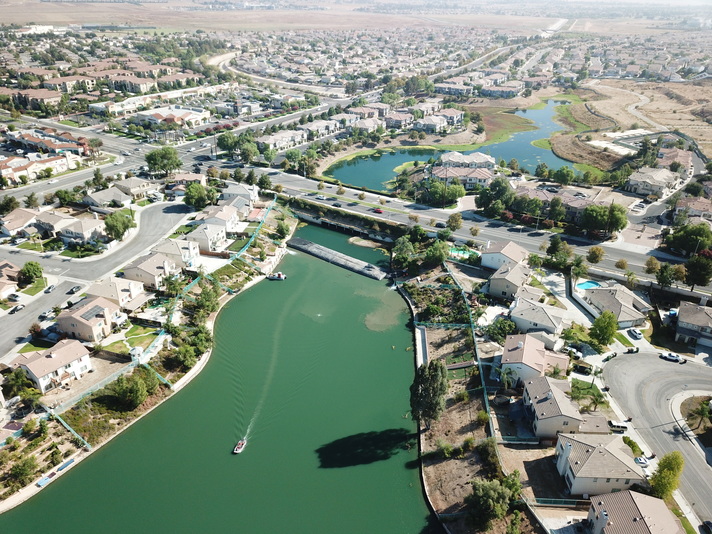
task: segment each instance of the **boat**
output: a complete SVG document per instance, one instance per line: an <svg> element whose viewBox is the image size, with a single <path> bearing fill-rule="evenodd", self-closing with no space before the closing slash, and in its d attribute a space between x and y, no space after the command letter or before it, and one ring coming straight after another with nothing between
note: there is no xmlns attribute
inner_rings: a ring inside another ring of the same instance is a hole
<svg viewBox="0 0 712 534"><path fill-rule="evenodd" d="M246 438L244 438L237 443L233 450L233 454L238 454L242 452L246 446L247 442Z"/></svg>
<svg viewBox="0 0 712 534"><path fill-rule="evenodd" d="M272 280L286 280L287 276L281 272L276 272L278 273L272 273L268 275L267 274L267 279Z"/></svg>

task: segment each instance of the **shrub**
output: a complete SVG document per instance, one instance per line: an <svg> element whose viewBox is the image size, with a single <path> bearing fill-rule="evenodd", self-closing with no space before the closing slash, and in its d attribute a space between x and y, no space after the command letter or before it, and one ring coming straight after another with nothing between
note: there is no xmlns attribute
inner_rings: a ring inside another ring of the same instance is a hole
<svg viewBox="0 0 712 534"><path fill-rule="evenodd" d="M474 450L475 450L475 440L473 437L469 437L464 440L462 447L461 447L463 452L470 452Z"/></svg>
<svg viewBox="0 0 712 534"><path fill-rule="evenodd" d="M482 426L486 425L489 421L489 415L486 411L482 410L481 410L477 413L476 420L478 426Z"/></svg>
<svg viewBox="0 0 712 534"><path fill-rule="evenodd" d="M468 402L469 400L469 393L465 390L461 390L456 393L454 397L455 402Z"/></svg>
<svg viewBox="0 0 712 534"><path fill-rule="evenodd" d="M485 469L488 473L490 478L501 478L501 469L500 467L496 449L496 442L494 438L487 438L478 445L477 445L476 449L484 465Z"/></svg>
<svg viewBox="0 0 712 534"><path fill-rule="evenodd" d="M623 442L630 447L631 451L632 451L634 456L639 456L643 455L643 451L642 450L639 446L634 440L627 436L623 436Z"/></svg>
<svg viewBox="0 0 712 534"><path fill-rule="evenodd" d="M438 450L444 459L448 459L452 457L454 451L454 447L449 443L438 440L437 443Z"/></svg>

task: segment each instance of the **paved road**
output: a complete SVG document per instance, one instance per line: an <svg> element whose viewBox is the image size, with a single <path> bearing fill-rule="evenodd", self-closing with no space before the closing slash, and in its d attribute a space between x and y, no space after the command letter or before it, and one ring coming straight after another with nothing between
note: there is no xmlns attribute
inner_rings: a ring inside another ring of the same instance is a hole
<svg viewBox="0 0 712 534"><path fill-rule="evenodd" d="M674 419L670 406L671 397L686 390L700 390L712 392L712 368L704 364L690 363L682 365L660 359L657 353L642 353L613 359L604 368L604 378L614 398L627 415L633 418L633 425L649 447L659 456L679 449L686 461L680 489L701 520L712 520L712 469L697 447L685 439L678 424Z"/></svg>

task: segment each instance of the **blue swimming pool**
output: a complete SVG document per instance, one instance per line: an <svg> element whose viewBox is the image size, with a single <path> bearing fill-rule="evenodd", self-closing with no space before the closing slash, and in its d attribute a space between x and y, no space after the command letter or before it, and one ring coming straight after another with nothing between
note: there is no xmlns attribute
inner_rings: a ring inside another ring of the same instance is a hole
<svg viewBox="0 0 712 534"><path fill-rule="evenodd" d="M585 290L594 288L602 286L597 282L591 280L587 280L576 285L576 288L580 290Z"/></svg>

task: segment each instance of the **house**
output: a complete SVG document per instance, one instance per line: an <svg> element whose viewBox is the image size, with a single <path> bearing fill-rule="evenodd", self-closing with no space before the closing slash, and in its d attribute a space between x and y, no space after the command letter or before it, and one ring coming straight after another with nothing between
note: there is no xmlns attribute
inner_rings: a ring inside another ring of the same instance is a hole
<svg viewBox="0 0 712 534"><path fill-rule="evenodd" d="M157 186L147 180L135 177L130 177L114 182L114 186L124 193L130 196L135 200L144 198L148 193L157 189Z"/></svg>
<svg viewBox="0 0 712 534"><path fill-rule="evenodd" d="M435 93L440 94L456 96L472 96L474 88L468 85L453 83L439 83L434 85L434 89Z"/></svg>
<svg viewBox="0 0 712 534"><path fill-rule="evenodd" d="M676 162L680 165L680 170L686 172L687 176L691 177L694 173L693 153L688 150L684 150L677 148L660 148L658 151L658 157L657 166L660 167L670 168L670 165Z"/></svg>
<svg viewBox="0 0 712 534"><path fill-rule="evenodd" d="M89 342L99 342L110 334L114 325L123 324L127 318L120 310L119 305L102 297L89 297L81 300L69 309L64 310L56 317L57 328L71 338Z"/></svg>
<svg viewBox="0 0 712 534"><path fill-rule="evenodd" d="M625 189L634 193L645 196L654 195L660 198L664 198L673 192L680 179L680 175L664 168L655 168L643 167L630 175L626 184Z"/></svg>
<svg viewBox="0 0 712 534"><path fill-rule="evenodd" d="M408 127L412 124L414 120L414 116L409 113L403 113L395 112L386 116L385 119L386 127L390 129L400 129Z"/></svg>
<svg viewBox="0 0 712 534"><path fill-rule="evenodd" d="M80 219L76 219L70 224L66 226L56 234L65 244L78 244L97 243L108 238L105 232L106 229L104 221L98 218L84 218Z"/></svg>
<svg viewBox="0 0 712 534"><path fill-rule="evenodd" d="M348 127L352 125L356 122L361 118L359 115L351 113L341 113L339 114L334 114L331 119L340 123L344 127Z"/></svg>
<svg viewBox="0 0 712 534"><path fill-rule="evenodd" d="M712 220L712 200L701 197L686 197L678 200L675 206L674 214L676 218L683 211L687 214L688 218L693 217L699 217L708 220Z"/></svg>
<svg viewBox="0 0 712 534"><path fill-rule="evenodd" d="M501 367L502 371L510 367L514 376L525 383L530 380L542 376L547 372L552 372L557 368L564 373L567 369L569 364L568 356L553 352L545 349L544 342L528 334L511 335L506 338L501 359Z"/></svg>
<svg viewBox="0 0 712 534"><path fill-rule="evenodd" d="M46 238L58 237L62 230L74 223L77 219L67 214L52 210L39 213L36 218L35 226Z"/></svg>
<svg viewBox="0 0 712 534"><path fill-rule="evenodd" d="M360 120L353 123L350 127L352 131L358 131L368 133L375 132L380 127L382 127L382 121L376 118L365 118Z"/></svg>
<svg viewBox="0 0 712 534"><path fill-rule="evenodd" d="M59 386L69 384L73 379L78 380L93 369L89 350L79 341L75 339L66 339L59 342L54 346L43 351L34 351L20 354L12 363L11 367L19 367L23 369L42 394Z"/></svg>
<svg viewBox="0 0 712 534"><path fill-rule="evenodd" d="M156 252L168 257L179 269L190 269L196 267L200 255L198 243L183 238L177 239L173 239L168 238L155 245L150 251Z"/></svg>
<svg viewBox="0 0 712 534"><path fill-rule="evenodd" d="M5 236L12 237L20 233L29 226L34 224L37 216L40 212L36 209L16 208L16 209L8 213L0 218L0 235Z"/></svg>
<svg viewBox="0 0 712 534"><path fill-rule="evenodd" d="M484 168L492 170L495 168L496 164L495 160L492 156L480 152L476 152L469 154L463 154L459 152L452 151L441 155L439 159L436 163L436 166L451 167L474 168Z"/></svg>
<svg viewBox="0 0 712 534"><path fill-rule="evenodd" d="M453 167L439 166L431 166L430 171L431 177L437 178L442 181L449 184L456 180L467 190L471 190L477 187L488 187L495 177L495 173L491 169L487 168Z"/></svg>
<svg viewBox="0 0 712 534"><path fill-rule="evenodd" d="M527 412L532 419L532 424L535 436L542 438L552 438L561 433L578 433L583 420L577 405L573 403L567 395L571 390L571 386L567 380L558 380L544 376L531 379L525 382L523 400Z"/></svg>
<svg viewBox="0 0 712 534"><path fill-rule="evenodd" d="M134 120L140 123L155 124L174 124L190 128L194 128L207 123L211 115L210 111L195 107L190 107L178 105L173 105L149 110L136 112Z"/></svg>
<svg viewBox="0 0 712 534"><path fill-rule="evenodd" d="M207 224L215 224L220 226L224 226L226 235L235 234L238 230L238 224L240 220L238 209L230 205L220 205L218 206L209 206L196 216L195 220Z"/></svg>
<svg viewBox="0 0 712 534"><path fill-rule="evenodd" d="M19 289L17 285L20 271L22 269L7 261L0 261L0 299L5 299L12 293L16 292Z"/></svg>
<svg viewBox="0 0 712 534"><path fill-rule="evenodd" d="M587 518L590 534L684 534L685 531L679 520L669 509L663 500L648 495L628 490L595 496L591 498L591 504Z"/></svg>
<svg viewBox="0 0 712 534"><path fill-rule="evenodd" d="M191 184L196 183L204 187L208 186L207 185L207 179L205 175L200 173L176 173L172 178L172 183L178 185L182 185L187 186Z"/></svg>
<svg viewBox="0 0 712 534"><path fill-rule="evenodd" d="M712 347L712 309L705 306L683 301L679 305L675 340L693 346L699 346Z"/></svg>
<svg viewBox="0 0 712 534"><path fill-rule="evenodd" d="M559 308L543 304L537 299L522 298L518 293L510 309L510 320L514 322L520 332L527 333L538 331L543 332L547 332L558 337L565 328L569 327L571 323L566 310Z"/></svg>
<svg viewBox="0 0 712 534"><path fill-rule="evenodd" d="M128 207L131 203L132 197L116 187L113 186L106 189L87 193L82 200L83 203L90 206L102 208L111 207Z"/></svg>
<svg viewBox="0 0 712 534"><path fill-rule="evenodd" d="M572 495L591 495L628 490L632 484L645 484L645 476L642 468L635 463L630 448L623 441L622 436L615 434L560 434L555 451L556 468L565 481L568 491Z"/></svg>
<svg viewBox="0 0 712 534"><path fill-rule="evenodd" d="M447 120L443 117L430 115L415 121L413 128L419 131L424 131L430 133L437 133L444 132L447 128Z"/></svg>
<svg viewBox="0 0 712 534"><path fill-rule="evenodd" d="M481 266L487 268L495 270L499 269L502 265L509 264L517 264L526 260L529 254L526 249L511 241L499 242L494 243L488 242L486 248L481 255Z"/></svg>
<svg viewBox="0 0 712 534"><path fill-rule="evenodd" d="M303 125L298 125L296 129L306 131L309 139L315 139L336 133L341 127L340 122L333 120L316 120Z"/></svg>
<svg viewBox="0 0 712 534"><path fill-rule="evenodd" d="M633 327L642 325L647 320L647 314L654 308L620 283L613 281L599 282L600 287L594 287L584 290L583 301L590 312L596 317L607 310L612 312L616 318L620 329Z"/></svg>
<svg viewBox="0 0 712 534"><path fill-rule="evenodd" d="M93 283L86 291L87 295L97 297L101 297L117 305L122 309L128 309L131 302L148 295L144 291L143 285L139 282L113 276Z"/></svg>
<svg viewBox="0 0 712 534"><path fill-rule="evenodd" d="M200 225L194 230L185 236L186 239L197 243L201 252L215 252L223 250L229 243L227 236L226 228L224 224L205 223Z"/></svg>
<svg viewBox="0 0 712 534"><path fill-rule="evenodd" d="M494 297L501 299L513 300L519 289L527 284L531 276L532 270L528 267L521 263L515 264L505 263L490 277L488 284L488 293Z"/></svg>
<svg viewBox="0 0 712 534"><path fill-rule="evenodd" d="M273 149L279 151L285 150L307 142L307 133L302 130L282 130L270 135L264 135L259 137L255 140L260 150L269 149Z"/></svg>
<svg viewBox="0 0 712 534"><path fill-rule="evenodd" d="M152 289L161 289L165 283L165 279L176 274L180 273L180 268L177 267L175 262L163 254L155 252L152 252L147 255L136 259L123 268L124 278L137 281L143 283L145 287Z"/></svg>
<svg viewBox="0 0 712 534"><path fill-rule="evenodd" d="M464 111L452 108L447 108L434 113L434 116L442 117L446 119L449 125L453 126L462 124L464 117Z"/></svg>

